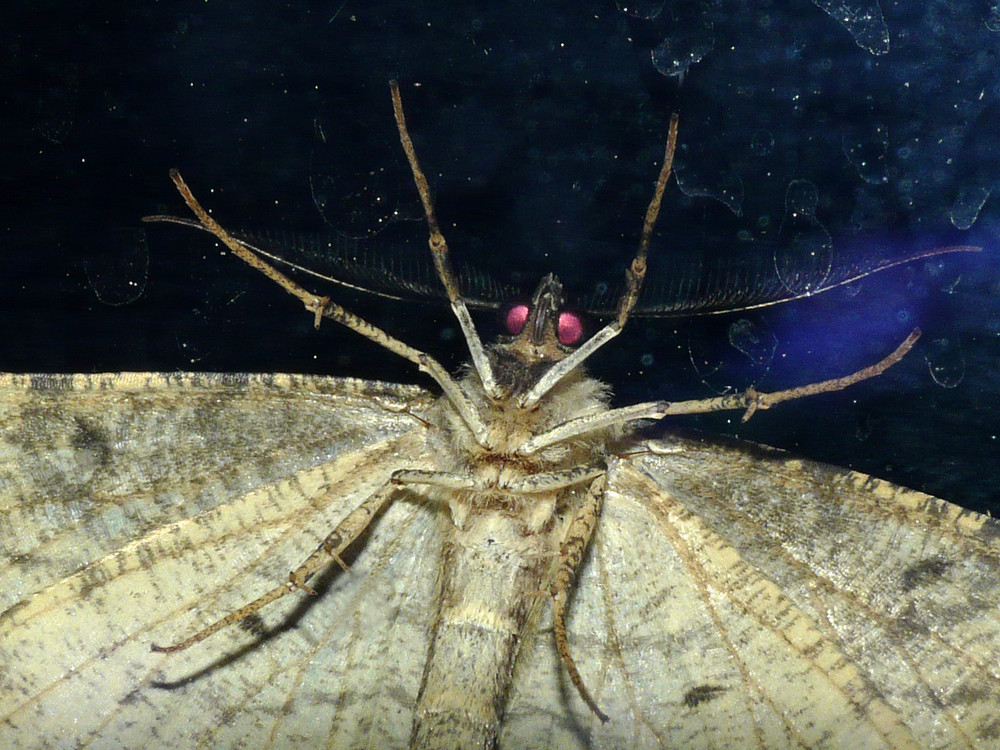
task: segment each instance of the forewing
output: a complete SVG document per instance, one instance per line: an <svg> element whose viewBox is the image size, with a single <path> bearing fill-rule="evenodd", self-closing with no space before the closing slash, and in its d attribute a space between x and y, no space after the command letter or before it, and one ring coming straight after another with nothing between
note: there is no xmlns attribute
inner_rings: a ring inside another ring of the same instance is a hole
<svg viewBox="0 0 1000 750"><path fill-rule="evenodd" d="M792 458L782 452L753 445L679 440L648 444L653 452L616 462L592 550L576 590L569 640L584 681L611 720L603 726L586 710L561 674L548 631L539 633L506 726L513 745L564 747L891 747L950 748L995 746L1000 734L997 712L1000 689L1000 551L997 522L936 499L862 474Z"/></svg>
<svg viewBox="0 0 1000 750"><path fill-rule="evenodd" d="M382 737L385 745L406 743L428 639L440 536L437 520L415 499L402 494L351 551L349 573L332 570L312 581L321 596L291 595L261 611L259 620L228 629L178 654L152 654L151 644L172 644L280 584L352 508L356 507L400 468L435 468L418 415L431 401L420 389L359 381L307 377L129 374L98 376L4 376L0 384L0 649L0 745L7 747L348 747Z"/></svg>

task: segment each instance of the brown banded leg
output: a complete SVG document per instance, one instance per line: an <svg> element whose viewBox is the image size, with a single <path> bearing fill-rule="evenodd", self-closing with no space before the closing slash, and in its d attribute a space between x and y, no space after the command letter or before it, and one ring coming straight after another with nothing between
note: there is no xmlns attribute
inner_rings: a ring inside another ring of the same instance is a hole
<svg viewBox="0 0 1000 750"><path fill-rule="evenodd" d="M595 463L573 467L569 469L531 474L512 480L496 484L483 480L478 480L466 475L434 470L400 470L394 473L392 479L394 483L407 485L411 484L432 486L445 489L471 491L499 491L517 495L553 492L591 480L603 474L605 470L603 463Z"/></svg>
<svg viewBox="0 0 1000 750"><path fill-rule="evenodd" d="M438 276L444 287L453 311L460 325L469 348L472 361L487 394L492 398L499 398L503 394L497 383L484 347L472 321L457 281L450 259L450 251L437 220L428 182L420 166L407 126L397 80L390 80L390 87L397 130L423 206L429 232L428 242Z"/></svg>
<svg viewBox="0 0 1000 750"><path fill-rule="evenodd" d="M597 717L603 722L608 721L608 716L602 712L584 684L570 651L566 634L565 619L570 589L600 516L607 480L606 471L591 483L584 502L568 526L565 538L560 547L558 563L551 589L556 647L561 660L580 696Z"/></svg>
<svg viewBox="0 0 1000 750"><path fill-rule="evenodd" d="M729 410L744 410L742 421L746 421L758 410L768 409L781 402L844 389L860 382L879 376L902 359L912 348L921 335L920 329L915 329L894 351L875 364L845 376L784 390L767 393L758 392L754 389L721 397L676 402L656 401L637 404L570 420L528 440L517 451L519 455L530 455L549 446L590 432L602 430L615 425L646 419L658 420L667 416Z"/></svg>
<svg viewBox="0 0 1000 750"><path fill-rule="evenodd" d="M434 358L410 346L333 302L327 297L320 297L313 294L255 254L233 237L209 215L196 198L177 170L171 170L170 176L182 197L204 227L226 245L235 255L279 285L287 292L299 299L314 316L317 326L322 318L326 317L356 332L388 350L415 364L436 381L466 423L478 443L486 448L487 429L480 415L462 388Z"/></svg>
<svg viewBox="0 0 1000 750"><path fill-rule="evenodd" d="M303 590L315 596L315 591L308 586L309 579L332 561L336 561L341 567L345 567L340 555L368 526L374 517L384 509L398 490L398 486L390 479L377 491L348 514L305 561L290 574L287 582L274 588L257 599L223 617L182 641L168 646L151 646L154 652L171 653L183 650L205 639L228 626L241 622L271 603L297 590Z"/></svg>

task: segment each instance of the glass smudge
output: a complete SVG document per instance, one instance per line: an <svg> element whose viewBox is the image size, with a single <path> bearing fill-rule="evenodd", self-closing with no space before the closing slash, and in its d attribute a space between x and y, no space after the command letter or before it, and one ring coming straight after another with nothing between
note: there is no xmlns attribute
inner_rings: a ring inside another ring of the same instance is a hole
<svg viewBox="0 0 1000 750"><path fill-rule="evenodd" d="M830 274L833 264L833 238L815 215L819 200L817 187L808 180L800 179L791 181L786 189L785 202L785 211L774 255L774 266L779 279L786 289L796 295L809 294L824 285Z"/></svg>

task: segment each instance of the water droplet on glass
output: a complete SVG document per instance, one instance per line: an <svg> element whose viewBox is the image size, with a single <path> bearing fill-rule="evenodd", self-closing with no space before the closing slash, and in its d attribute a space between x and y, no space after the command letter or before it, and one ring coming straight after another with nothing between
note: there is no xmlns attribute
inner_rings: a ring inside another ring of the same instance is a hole
<svg viewBox="0 0 1000 750"><path fill-rule="evenodd" d="M767 326L752 321L742 317L731 325L728 332L729 343L750 360L754 366L766 372L770 367L776 350L777 338Z"/></svg>
<svg viewBox="0 0 1000 750"><path fill-rule="evenodd" d="M688 353L691 363L702 382L718 394L722 394L744 389L756 385L768 374L777 348L777 337L764 322L741 318L726 326L725 338L705 333L688 339Z"/></svg>
<svg viewBox="0 0 1000 750"><path fill-rule="evenodd" d="M843 294L847 297L856 297L861 291L863 287L863 282L859 280L854 282L848 282L842 285Z"/></svg>
<svg viewBox="0 0 1000 750"><path fill-rule="evenodd" d="M326 222L342 235L356 239L363 239L375 236L397 219L396 191L387 184L391 180L384 169L374 169L367 174L365 182L351 185L345 175L314 173L310 175L310 184L314 204Z"/></svg>
<svg viewBox="0 0 1000 750"><path fill-rule="evenodd" d="M981 210L992 192L992 187L963 186L959 191L950 209L949 214L951 222L955 227L961 230L967 230L975 223Z"/></svg>
<svg viewBox="0 0 1000 750"><path fill-rule="evenodd" d="M805 296L824 286L833 266L833 244L831 236L815 216L815 212L818 205L818 188L809 180L792 180L786 190L785 211L774 255L774 266L779 279L786 289L796 296Z"/></svg>
<svg viewBox="0 0 1000 750"><path fill-rule="evenodd" d="M878 0L853 0L850 4L833 0L813 0L815 4L849 32L858 46L874 55L886 54L889 50L889 34Z"/></svg>
<svg viewBox="0 0 1000 750"><path fill-rule="evenodd" d="M711 29L694 29L685 31L666 38L663 42L651 51L652 62L658 71L665 76L683 76L692 65L699 62L714 49L714 36Z"/></svg>
<svg viewBox="0 0 1000 750"><path fill-rule="evenodd" d="M112 306L119 306L131 303L144 294L148 275L149 257L146 233L139 228L117 228L109 231L101 248L84 261L84 270L91 290L102 303Z"/></svg>
<svg viewBox="0 0 1000 750"><path fill-rule="evenodd" d="M889 142L888 127L881 123L871 122L867 123L848 125L842 137L842 150L861 178L870 184L881 184L887 182L886 159Z"/></svg>
<svg viewBox="0 0 1000 750"><path fill-rule="evenodd" d="M330 102L314 120L315 137L309 165L309 184L314 204L327 225L343 236L359 240L374 237L395 222L416 218L411 203L403 198L409 185L404 165L397 154L399 144L369 123L343 116L336 102ZM376 168L359 167L354 155L360 152L370 155L363 163L383 165Z"/></svg>
<svg viewBox="0 0 1000 750"><path fill-rule="evenodd" d="M56 144L64 142L72 127L77 109L79 96L79 77L76 65L60 65L52 64L43 73L42 91L36 104L37 111L36 130L45 139Z"/></svg>
<svg viewBox="0 0 1000 750"><path fill-rule="evenodd" d="M986 27L991 31L996 32L1000 32L1000 1L996 0L991 0L989 9L985 23Z"/></svg>
<svg viewBox="0 0 1000 750"><path fill-rule="evenodd" d="M739 175L732 171L720 171L707 162L697 163L688 162L682 169L675 167L674 171L679 189L688 197L710 197L722 203L736 216L742 216L742 207L745 194L743 182Z"/></svg>
<svg viewBox="0 0 1000 750"><path fill-rule="evenodd" d="M958 386L963 380L966 367L964 352L957 338L938 338L929 342L925 354L925 359L931 376L939 386L950 389Z"/></svg>

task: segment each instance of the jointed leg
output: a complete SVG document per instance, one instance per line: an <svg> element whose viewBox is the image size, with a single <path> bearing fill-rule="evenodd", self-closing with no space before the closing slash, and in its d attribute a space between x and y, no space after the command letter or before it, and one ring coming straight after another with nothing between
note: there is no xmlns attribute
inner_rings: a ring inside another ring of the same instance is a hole
<svg viewBox="0 0 1000 750"><path fill-rule="evenodd" d="M422 202L429 231L429 245L438 275L444 287L454 313L459 323L469 347L473 365L479 375L486 393L493 398L498 398L501 394L483 345L469 313L450 262L450 252L445 239L438 225L428 182L419 164L413 144L408 132L397 80L391 80L390 86L396 123L402 145L410 166L416 186Z"/></svg>
<svg viewBox="0 0 1000 750"><path fill-rule="evenodd" d="M603 723L610 718L602 712L585 686L570 652L566 634L565 617L569 593L577 570L582 560L600 516L608 476L604 473L593 481L589 489L584 503L570 523L564 540L560 548L558 565L551 590L552 596L556 648L571 680L586 704Z"/></svg>
<svg viewBox="0 0 1000 750"><path fill-rule="evenodd" d="M411 484L424 485L453 490L501 492L506 492L515 495L550 493L594 479L605 472L604 465L595 463L574 467L570 469L532 474L496 484L469 476L442 471L422 470L400 470L393 475L393 482L400 484Z"/></svg>
<svg viewBox="0 0 1000 750"><path fill-rule="evenodd" d="M220 630L244 620L267 605L297 590L303 590L310 594L316 595L307 582L317 572L334 560L344 568L340 555L367 527L375 516L388 504L399 487L390 479L378 491L349 513L300 566L290 573L288 581L241 608L223 617L184 640L169 646L151 646L154 652L171 653L183 650L207 638Z"/></svg>
<svg viewBox="0 0 1000 750"><path fill-rule="evenodd" d="M763 410L782 402L818 394L842 390L857 383L879 376L902 359L912 348L921 335L920 329L914 329L893 352L875 364L845 376L771 393L758 393L753 388L745 392L709 399L678 402L670 404L663 416L729 410L746 410L741 421L746 422L758 409Z"/></svg>
<svg viewBox="0 0 1000 750"><path fill-rule="evenodd" d="M239 258L272 280L288 292L302 301L308 310L314 314L317 327L323 317L334 320L415 364L437 382L461 416L480 445L486 445L487 428L480 415L460 386L435 359L395 338L333 302L327 297L320 297L310 293L287 276L249 250L217 223L199 203L177 170L171 170L170 175L175 185L189 207L204 227L218 238Z"/></svg>
<svg viewBox="0 0 1000 750"><path fill-rule="evenodd" d="M753 389L743 392L714 398L676 402L658 401L641 403L571 420L526 441L517 451L519 455L530 455L546 447L583 434L604 429L613 425L646 419L661 419L667 416L729 410L745 410L742 421L746 421L759 409L767 409L781 402L817 394L841 390L862 381L876 377L900 361L911 349L922 333L916 328L893 352L877 363L848 375L795 388L769 393L760 393Z"/></svg>

